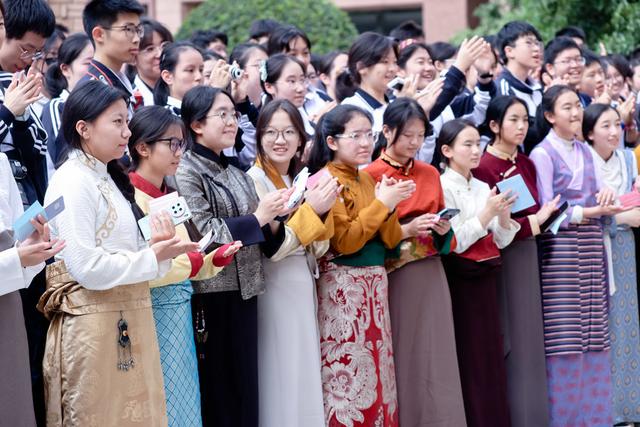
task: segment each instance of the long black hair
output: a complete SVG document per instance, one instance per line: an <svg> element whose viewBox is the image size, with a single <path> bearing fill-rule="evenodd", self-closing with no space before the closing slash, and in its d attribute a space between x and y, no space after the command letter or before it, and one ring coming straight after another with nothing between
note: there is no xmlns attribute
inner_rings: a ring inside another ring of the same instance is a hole
<svg viewBox="0 0 640 427"><path fill-rule="evenodd" d="M63 74L61 69L61 65L71 65L80 55L85 48L91 44L90 38L84 33L77 33L71 35L64 40L59 49L57 60L49 66L45 76L45 87L52 98L58 98L64 89L68 89L68 84L67 80Z"/></svg>
<svg viewBox="0 0 640 427"><path fill-rule="evenodd" d="M545 113L553 113L555 105L559 97L565 93L570 92L577 93L567 85L557 85L549 88L543 95L541 103L536 112L536 121L537 135L541 140L545 138L553 126L545 117Z"/></svg>
<svg viewBox="0 0 640 427"><path fill-rule="evenodd" d="M333 137L344 132L346 125L351 119L357 115L365 116L372 124L373 119L370 113L359 107L347 104L341 104L326 113L319 119L316 128L316 132L314 136L314 142L309 157L308 166L311 173L315 173L327 165L334 157L334 151L329 148L326 141L329 136Z"/></svg>
<svg viewBox="0 0 640 427"><path fill-rule="evenodd" d="M521 104L527 113L527 127L528 125L528 109L526 103L518 97L511 95L507 96L497 96L491 100L487 109L485 121L481 127L481 134L489 135L491 144L495 141L496 134L490 129L490 124L493 120L498 124L500 129L501 129L507 112L510 107L515 104Z"/></svg>
<svg viewBox="0 0 640 427"><path fill-rule="evenodd" d="M164 47L160 59L160 71L168 70L169 72L174 73L180 59L182 53L191 49L201 53L200 49L190 42L181 41L183 42L170 43ZM162 106L166 105L170 92L170 88L161 76L156 83L154 90L154 104Z"/></svg>
<svg viewBox="0 0 640 427"><path fill-rule="evenodd" d="M281 76L284 69L289 63L294 63L300 66L304 75L306 75L305 67L300 60L292 56L284 54L275 54L268 59L264 65L266 69L266 80L261 80L261 86L266 96L266 103L267 103L273 100L273 96L267 92L265 82L274 85Z"/></svg>
<svg viewBox="0 0 640 427"><path fill-rule="evenodd" d="M96 80L90 80L81 84L72 91L64 106L62 117L62 124L61 129L65 139L68 143L68 148L78 149L84 152L81 136L76 129L76 124L80 121L93 122L111 106L121 100L128 105L129 99L121 90ZM135 201L135 190L119 160L115 159L107 162L107 171L121 193L130 204L133 213L137 220L145 215Z"/></svg>
<svg viewBox="0 0 640 427"><path fill-rule="evenodd" d="M227 96L235 107L235 103L231 95L227 92L221 89L208 86L199 85L191 89L186 93L182 103L181 116L185 126L190 146L197 142L197 135L190 126L195 122L204 121L214 103L218 96Z"/></svg>
<svg viewBox="0 0 640 427"><path fill-rule="evenodd" d="M345 99L354 95L361 82L361 78L359 72L360 69L370 67L378 63L392 50L397 58L398 54L397 44L394 39L372 32L365 32L360 35L351 46L348 53L349 58L347 70L338 76L336 84L336 92L340 93Z"/></svg>
<svg viewBox="0 0 640 427"><path fill-rule="evenodd" d="M300 145L297 149L297 155L292 158L289 165L288 174L292 179L302 168L301 156L305 148L307 139L309 138L305 130L304 121L298 109L289 101L285 99L279 99L265 105L261 110L256 126L256 140L258 156L262 161L266 158L262 141L265 131L269 125L275 113L281 111L287 114L292 124L298 135L300 141Z"/></svg>
<svg viewBox="0 0 640 427"><path fill-rule="evenodd" d="M166 133L171 126L178 126L181 130L184 139L186 132L183 121L170 110L161 106L147 106L138 109L134 114L129 124L131 134L128 145L131 159L131 165L130 169L134 171L139 167L140 161L140 156L135 147L139 144L144 143L151 146Z"/></svg>
<svg viewBox="0 0 640 427"><path fill-rule="evenodd" d="M427 116L422 108L416 100L406 97L399 97L386 108L383 117L383 124L389 128L395 130L395 135L393 141L387 141L383 133L381 133L373 153L373 159L376 159L384 148L394 145L402 134L409 121L416 119L423 123L425 128L425 136L432 134L432 127Z"/></svg>

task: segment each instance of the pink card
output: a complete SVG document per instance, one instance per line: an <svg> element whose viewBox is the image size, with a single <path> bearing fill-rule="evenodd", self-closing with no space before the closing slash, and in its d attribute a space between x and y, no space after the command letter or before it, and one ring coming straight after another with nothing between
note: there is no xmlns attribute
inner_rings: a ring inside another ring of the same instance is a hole
<svg viewBox="0 0 640 427"><path fill-rule="evenodd" d="M627 207L630 206L636 207L640 207L640 192L635 191L631 191L631 192L623 195L619 197L619 199L622 205Z"/></svg>
<svg viewBox="0 0 640 427"><path fill-rule="evenodd" d="M306 188L309 189L314 188L323 176L324 176L330 173L328 171L325 167L308 178Z"/></svg>

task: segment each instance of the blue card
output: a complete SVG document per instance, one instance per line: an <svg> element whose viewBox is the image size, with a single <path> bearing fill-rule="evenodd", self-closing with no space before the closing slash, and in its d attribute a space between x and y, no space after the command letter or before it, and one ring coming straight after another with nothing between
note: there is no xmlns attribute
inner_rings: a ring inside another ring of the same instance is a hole
<svg viewBox="0 0 640 427"><path fill-rule="evenodd" d="M521 175L517 174L496 184L501 194L511 189L511 196L516 195L518 196L514 203L511 210L512 213L516 213L535 205L535 201L524 181Z"/></svg>
<svg viewBox="0 0 640 427"><path fill-rule="evenodd" d="M57 216L65 208L63 195L50 204L44 209L38 201L37 201L28 208L23 214L13 225L16 240L22 241L34 232L36 230L29 221L39 215L43 215L48 222Z"/></svg>

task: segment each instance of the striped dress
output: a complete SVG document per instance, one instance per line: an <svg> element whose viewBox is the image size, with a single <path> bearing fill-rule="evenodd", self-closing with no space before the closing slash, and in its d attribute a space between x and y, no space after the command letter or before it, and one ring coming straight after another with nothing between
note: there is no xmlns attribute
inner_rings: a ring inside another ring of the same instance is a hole
<svg viewBox="0 0 640 427"><path fill-rule="evenodd" d="M595 195L598 188L592 156L585 144L577 141L563 141L552 131L533 151L531 157L537 169L540 204L546 203L559 193L562 203L568 202L570 207L558 233L554 235L549 232L543 233L539 239L540 266L545 345L549 394L550 426L612 426L611 405L610 350L608 308L608 291L602 226L599 220L582 220L582 207L596 206Z"/></svg>

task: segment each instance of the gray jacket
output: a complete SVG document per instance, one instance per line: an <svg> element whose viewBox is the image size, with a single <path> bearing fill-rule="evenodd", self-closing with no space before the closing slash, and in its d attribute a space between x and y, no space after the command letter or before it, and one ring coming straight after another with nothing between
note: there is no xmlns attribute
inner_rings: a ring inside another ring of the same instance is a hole
<svg viewBox="0 0 640 427"><path fill-rule="evenodd" d="M260 248L258 244L264 241L263 231L253 213L256 209L259 201L251 178L239 169L227 163L224 157L220 158L209 149L194 143L194 147L183 155L176 176L179 194L184 197L193 215L193 222L202 236L213 229L214 241L222 245L240 239L244 245L234 257L234 261L213 278L201 281L192 281L195 293L203 293L240 290L243 300L263 293L265 289L265 281Z"/></svg>

